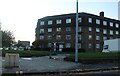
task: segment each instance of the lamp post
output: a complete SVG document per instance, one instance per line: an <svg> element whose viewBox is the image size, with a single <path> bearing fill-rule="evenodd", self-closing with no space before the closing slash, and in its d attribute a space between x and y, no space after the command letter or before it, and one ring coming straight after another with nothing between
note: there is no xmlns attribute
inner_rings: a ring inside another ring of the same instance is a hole
<svg viewBox="0 0 120 76"><path fill-rule="evenodd" d="M75 51L75 62L78 63L78 0L76 2L76 38Z"/></svg>

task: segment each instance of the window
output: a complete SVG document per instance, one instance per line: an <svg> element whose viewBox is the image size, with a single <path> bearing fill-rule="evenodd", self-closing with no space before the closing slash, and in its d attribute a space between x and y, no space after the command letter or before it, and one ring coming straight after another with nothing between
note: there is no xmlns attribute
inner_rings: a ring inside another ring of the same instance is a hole
<svg viewBox="0 0 120 76"><path fill-rule="evenodd" d="M90 42L88 46L90 48L92 48L92 44Z"/></svg>
<svg viewBox="0 0 120 76"><path fill-rule="evenodd" d="M44 29L40 29L40 33L44 33Z"/></svg>
<svg viewBox="0 0 120 76"><path fill-rule="evenodd" d="M61 35L56 35L56 39L59 40L61 39Z"/></svg>
<svg viewBox="0 0 120 76"><path fill-rule="evenodd" d="M107 26L105 25L107 25L107 21L103 21L103 25Z"/></svg>
<svg viewBox="0 0 120 76"><path fill-rule="evenodd" d="M79 25L78 30L79 33L80 31L81 33L82 29Z"/></svg>
<svg viewBox="0 0 120 76"><path fill-rule="evenodd" d="M92 23L92 18L88 18L88 22L91 23Z"/></svg>
<svg viewBox="0 0 120 76"><path fill-rule="evenodd" d="M104 35L103 40L107 40L107 37L105 36Z"/></svg>
<svg viewBox="0 0 120 76"><path fill-rule="evenodd" d="M105 29L103 29L103 34L107 34L107 30Z"/></svg>
<svg viewBox="0 0 120 76"><path fill-rule="evenodd" d="M113 27L113 22L110 22L110 26Z"/></svg>
<svg viewBox="0 0 120 76"><path fill-rule="evenodd" d="M66 27L66 31L71 31L71 27Z"/></svg>
<svg viewBox="0 0 120 76"><path fill-rule="evenodd" d="M40 25L44 25L44 21L40 21Z"/></svg>
<svg viewBox="0 0 120 76"><path fill-rule="evenodd" d="M81 23L82 22L82 18L78 18L78 23Z"/></svg>
<svg viewBox="0 0 120 76"><path fill-rule="evenodd" d="M92 31L92 27L89 27L89 32L91 32Z"/></svg>
<svg viewBox="0 0 120 76"><path fill-rule="evenodd" d="M96 36L96 40L100 40L100 36Z"/></svg>
<svg viewBox="0 0 120 76"><path fill-rule="evenodd" d="M96 32L100 32L100 29L98 28L96 28Z"/></svg>
<svg viewBox="0 0 120 76"><path fill-rule="evenodd" d="M52 47L52 43L48 43L48 47Z"/></svg>
<svg viewBox="0 0 120 76"><path fill-rule="evenodd" d="M70 19L66 19L66 23L71 23L71 19L69 18Z"/></svg>
<svg viewBox="0 0 120 76"><path fill-rule="evenodd" d="M113 39L113 37L110 37L110 39Z"/></svg>
<svg viewBox="0 0 120 76"><path fill-rule="evenodd" d="M66 48L70 48L71 46L71 44L70 43L66 43Z"/></svg>
<svg viewBox="0 0 120 76"><path fill-rule="evenodd" d="M59 28L56 28L57 33L58 32L62 31L61 30L60 26Z"/></svg>
<svg viewBox="0 0 120 76"><path fill-rule="evenodd" d="M61 24L62 22L62 20L58 19L60 20L56 20L57 25L58 24Z"/></svg>
<svg viewBox="0 0 120 76"><path fill-rule="evenodd" d="M119 28L119 25L120 24L116 23L116 28Z"/></svg>
<svg viewBox="0 0 120 76"><path fill-rule="evenodd" d="M42 35L40 35L40 40L43 40L44 38L44 36Z"/></svg>
<svg viewBox="0 0 120 76"><path fill-rule="evenodd" d="M78 35L78 40L81 40L82 38L82 36L80 35Z"/></svg>
<svg viewBox="0 0 120 76"><path fill-rule="evenodd" d="M51 40L52 39L52 35L48 35L48 40Z"/></svg>
<svg viewBox="0 0 120 76"><path fill-rule="evenodd" d="M119 31L116 31L116 35L120 34L119 33Z"/></svg>
<svg viewBox="0 0 120 76"><path fill-rule="evenodd" d="M89 40L91 40L92 39L92 35L89 35Z"/></svg>
<svg viewBox="0 0 120 76"><path fill-rule="evenodd" d="M71 35L66 35L66 40L70 40L71 39Z"/></svg>
<svg viewBox="0 0 120 76"><path fill-rule="evenodd" d="M52 32L52 28L48 28L48 32Z"/></svg>
<svg viewBox="0 0 120 76"><path fill-rule="evenodd" d="M100 48L100 44L96 44L96 48Z"/></svg>
<svg viewBox="0 0 120 76"><path fill-rule="evenodd" d="M113 30L110 30L110 35L113 35Z"/></svg>
<svg viewBox="0 0 120 76"><path fill-rule="evenodd" d="M52 24L52 20L49 20L48 23L48 25L51 25Z"/></svg>
<svg viewBox="0 0 120 76"><path fill-rule="evenodd" d="M80 50L81 46L81 43L78 43L78 47Z"/></svg>
<svg viewBox="0 0 120 76"><path fill-rule="evenodd" d="M100 24L100 20L98 19L96 19L96 24Z"/></svg>

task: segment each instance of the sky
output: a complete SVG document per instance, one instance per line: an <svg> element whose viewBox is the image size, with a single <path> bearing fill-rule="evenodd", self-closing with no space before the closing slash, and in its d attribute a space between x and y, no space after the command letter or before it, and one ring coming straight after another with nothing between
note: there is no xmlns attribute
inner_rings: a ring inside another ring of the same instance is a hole
<svg viewBox="0 0 120 76"><path fill-rule="evenodd" d="M9 30L13 32L14 36L16 41L20 40L23 41L30 41L32 43L35 39L35 29L37 24L37 20L43 17L48 16L63 14L74 13L76 12L76 0L0 0L0 19L2 30ZM105 15L105 17L116 19L118 19L118 1L120 0L99 0L101 1L93 0L77 0L79 1L79 5L78 10L80 12L85 12L97 15L99 15L99 12L104 11Z"/></svg>

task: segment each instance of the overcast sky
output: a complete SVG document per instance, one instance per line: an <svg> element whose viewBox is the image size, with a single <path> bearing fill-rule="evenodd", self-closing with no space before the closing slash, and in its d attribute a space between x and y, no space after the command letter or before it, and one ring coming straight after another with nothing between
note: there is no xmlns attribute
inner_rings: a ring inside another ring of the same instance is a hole
<svg viewBox="0 0 120 76"><path fill-rule="evenodd" d="M31 44L35 39L35 29L37 24L37 20L40 18L47 16L57 15L62 14L75 13L76 11L76 0L0 0L0 21L2 24L2 29L5 30L9 30L13 32L15 37L16 41L21 40L27 41L31 41ZM117 19L118 19L118 1L120 0L99 0L101 1L93 0L89 0L89 2L86 0L78 0L79 2L79 12L85 12L98 15L100 11L104 11L105 12L105 16L110 18Z"/></svg>

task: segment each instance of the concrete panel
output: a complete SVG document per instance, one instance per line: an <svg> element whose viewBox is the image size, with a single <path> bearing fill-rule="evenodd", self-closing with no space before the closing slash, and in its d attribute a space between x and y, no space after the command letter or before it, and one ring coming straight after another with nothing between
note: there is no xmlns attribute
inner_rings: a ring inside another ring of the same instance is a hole
<svg viewBox="0 0 120 76"><path fill-rule="evenodd" d="M19 54L11 54L7 53L5 57L5 66L6 68L10 68L19 67Z"/></svg>

